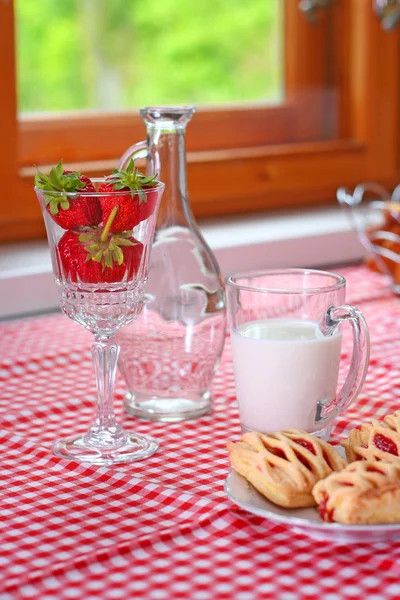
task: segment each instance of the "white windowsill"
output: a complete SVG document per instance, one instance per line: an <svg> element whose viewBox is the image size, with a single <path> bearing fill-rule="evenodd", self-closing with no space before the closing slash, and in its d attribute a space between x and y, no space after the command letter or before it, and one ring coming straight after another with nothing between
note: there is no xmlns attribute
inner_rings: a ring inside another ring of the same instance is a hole
<svg viewBox="0 0 400 600"><path fill-rule="evenodd" d="M224 276L243 270L280 267L324 267L360 261L366 253L351 230L348 221L340 208L335 206L326 207L239 216L200 221L201 231L215 254ZM58 292L52 276L49 252L45 240L0 246L0 318L37 313L58 309Z"/></svg>

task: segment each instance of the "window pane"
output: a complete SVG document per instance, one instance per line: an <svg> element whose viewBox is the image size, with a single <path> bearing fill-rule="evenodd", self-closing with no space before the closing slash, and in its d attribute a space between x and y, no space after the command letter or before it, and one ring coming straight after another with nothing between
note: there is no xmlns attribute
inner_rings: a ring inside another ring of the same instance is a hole
<svg viewBox="0 0 400 600"><path fill-rule="evenodd" d="M107 109L134 108L149 104L234 102L251 101L279 101L283 95L283 62L282 55L283 35L282 0L204 0L200 2L176 0L65 0L17 0L17 49L19 110L24 112L84 109Z"/></svg>

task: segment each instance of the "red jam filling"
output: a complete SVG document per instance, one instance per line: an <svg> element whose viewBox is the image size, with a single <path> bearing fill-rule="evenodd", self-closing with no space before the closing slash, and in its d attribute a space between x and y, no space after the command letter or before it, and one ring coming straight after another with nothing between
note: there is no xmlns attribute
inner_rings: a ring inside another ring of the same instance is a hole
<svg viewBox="0 0 400 600"><path fill-rule="evenodd" d="M312 471L312 468L310 464L303 456L296 453L295 454L299 461L310 471Z"/></svg>
<svg viewBox="0 0 400 600"><path fill-rule="evenodd" d="M316 455L316 452L314 447L309 441L302 439L294 439L293 441L298 444L302 446L308 450L313 454Z"/></svg>
<svg viewBox="0 0 400 600"><path fill-rule="evenodd" d="M318 509L321 519L327 522L333 522L333 517L334 509L329 509L327 508L327 504L329 499L328 494L324 491L323 497L318 507Z"/></svg>
<svg viewBox="0 0 400 600"><path fill-rule="evenodd" d="M367 472L374 472L378 473L382 475L384 475L384 473L379 469L374 466L370 465L369 464L366 468Z"/></svg>
<svg viewBox="0 0 400 600"><path fill-rule="evenodd" d="M386 452L396 456L398 456L398 452L396 444L390 439L381 434L376 434L374 437L373 442L376 447L384 452Z"/></svg>
<svg viewBox="0 0 400 600"><path fill-rule="evenodd" d="M330 458L327 453L323 450L323 456L325 461L329 467L333 470L334 470L331 463Z"/></svg>
<svg viewBox="0 0 400 600"><path fill-rule="evenodd" d="M281 458L286 459L287 459L286 455L283 450L282 450L278 448L271 448L271 447L267 449L273 454Z"/></svg>

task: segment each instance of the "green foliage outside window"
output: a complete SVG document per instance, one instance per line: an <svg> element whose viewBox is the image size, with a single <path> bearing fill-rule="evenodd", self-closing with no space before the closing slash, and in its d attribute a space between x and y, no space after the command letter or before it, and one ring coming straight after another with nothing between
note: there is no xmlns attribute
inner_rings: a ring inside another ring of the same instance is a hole
<svg viewBox="0 0 400 600"><path fill-rule="evenodd" d="M278 100L282 97L281 0L16 0L19 110L26 111L135 108L150 104L206 103Z"/></svg>

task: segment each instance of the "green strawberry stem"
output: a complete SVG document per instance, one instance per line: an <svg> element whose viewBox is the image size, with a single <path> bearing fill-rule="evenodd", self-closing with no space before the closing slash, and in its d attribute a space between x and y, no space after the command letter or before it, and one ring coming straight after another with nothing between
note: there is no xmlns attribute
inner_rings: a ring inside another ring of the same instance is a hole
<svg viewBox="0 0 400 600"><path fill-rule="evenodd" d="M112 210L109 216L103 231L101 235L100 240L102 242L106 242L108 237L109 232L112 224L119 209L119 207L117 204Z"/></svg>
<svg viewBox="0 0 400 600"><path fill-rule="evenodd" d="M134 160L131 158L125 170L114 169L111 175L107 177L107 181L112 182L114 190L125 190L127 187L131 192L132 199L137 193L139 198L139 203L146 202L147 200L147 195L143 188L149 187L153 187L157 185L157 174L153 176L144 176L134 165Z"/></svg>
<svg viewBox="0 0 400 600"><path fill-rule="evenodd" d="M92 260L96 262L101 263L103 271L106 267L113 268L115 263L120 266L124 263L124 256L123 247L134 246L139 242L131 240L132 230L119 233L114 233L110 234L110 229L112 224L119 209L118 204L112 210L104 227L85 227L79 235L79 241L84 247L87 253L86 262Z"/></svg>
<svg viewBox="0 0 400 600"><path fill-rule="evenodd" d="M37 168L37 173L35 177L35 186L39 189L51 192L66 192L66 195L58 194L42 194L46 205L48 206L52 215L57 215L61 209L66 210L70 208L69 199L73 198L67 195L79 191L85 187L85 182L80 179L81 171L66 173L65 174L62 159L56 166L52 167L48 176L43 173Z"/></svg>

